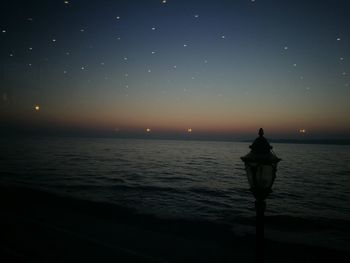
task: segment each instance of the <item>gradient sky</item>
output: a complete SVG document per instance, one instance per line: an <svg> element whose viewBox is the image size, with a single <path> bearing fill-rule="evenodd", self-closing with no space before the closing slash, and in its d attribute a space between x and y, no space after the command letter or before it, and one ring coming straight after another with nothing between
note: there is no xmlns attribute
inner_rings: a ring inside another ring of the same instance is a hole
<svg viewBox="0 0 350 263"><path fill-rule="evenodd" d="M271 137L308 138L350 138L350 69L350 1L242 0L221 1L149 0L120 1L104 0L89 1L85 0L7 1L1 1L0 27L1 93L0 112L2 132L29 131L86 132L90 131L117 134L144 134L149 127L154 134L185 134L192 127L192 134L207 134L220 137L230 135L238 138L248 134L254 134L261 125ZM300 133L299 129L305 129L305 133Z"/></svg>

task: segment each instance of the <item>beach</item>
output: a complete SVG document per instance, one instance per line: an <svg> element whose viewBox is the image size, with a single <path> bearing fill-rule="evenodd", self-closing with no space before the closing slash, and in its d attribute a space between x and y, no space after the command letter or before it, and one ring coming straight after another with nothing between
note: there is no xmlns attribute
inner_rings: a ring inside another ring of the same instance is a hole
<svg viewBox="0 0 350 263"><path fill-rule="evenodd" d="M230 226L203 222L197 222L161 219L151 215L141 215L131 209L110 204L88 201L59 195L40 190L11 184L13 185L0 185L1 213L1 252L2 262L71 262L75 261L96 262L225 262L254 262L254 235L236 236ZM267 262L338 262L350 256L349 251L316 247L290 243L273 241L266 239L265 258Z"/></svg>

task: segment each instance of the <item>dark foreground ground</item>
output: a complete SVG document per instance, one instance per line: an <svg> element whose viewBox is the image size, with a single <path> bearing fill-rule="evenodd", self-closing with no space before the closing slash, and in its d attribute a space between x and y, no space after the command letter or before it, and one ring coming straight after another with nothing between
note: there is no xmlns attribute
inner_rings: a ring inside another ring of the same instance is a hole
<svg viewBox="0 0 350 263"><path fill-rule="evenodd" d="M201 222L175 221L160 219L150 216L138 215L133 211L113 205L68 198L41 191L15 186L0 186L0 262L254 262L254 236L236 237L228 226L218 225ZM265 262L350 262L350 253L345 250L328 249L266 240L266 253Z"/></svg>

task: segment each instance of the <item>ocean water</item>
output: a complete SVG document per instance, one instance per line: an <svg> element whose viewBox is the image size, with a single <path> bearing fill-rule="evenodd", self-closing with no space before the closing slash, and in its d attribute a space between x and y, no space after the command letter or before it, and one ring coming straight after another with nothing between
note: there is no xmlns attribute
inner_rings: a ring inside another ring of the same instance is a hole
<svg viewBox="0 0 350 263"><path fill-rule="evenodd" d="M134 209L140 213L152 214L160 217L221 222L232 225L254 218L254 199L249 189L243 164L239 158L249 152L249 143L237 142L186 141L168 140L154 140L83 138L13 138L1 141L1 182L7 182L23 184L81 198L113 203ZM333 222L336 226L340 221L347 225L350 221L350 146L293 144L273 144L275 153L283 159L279 164L276 181L273 187L273 192L267 200L266 217L290 218L321 222Z"/></svg>

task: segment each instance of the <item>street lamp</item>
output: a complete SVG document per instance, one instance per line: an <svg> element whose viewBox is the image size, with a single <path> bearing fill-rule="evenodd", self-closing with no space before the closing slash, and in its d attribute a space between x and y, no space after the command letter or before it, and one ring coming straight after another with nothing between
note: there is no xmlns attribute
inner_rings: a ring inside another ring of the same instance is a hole
<svg viewBox="0 0 350 263"><path fill-rule="evenodd" d="M251 193L252 192L255 198L256 220L256 262L263 262L264 227L264 213L266 205L265 200L272 191L271 189L276 177L277 165L280 160L272 151L272 147L267 140L263 137L264 133L263 129L259 128L259 135L250 147L251 151L240 159L244 162Z"/></svg>

